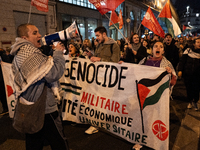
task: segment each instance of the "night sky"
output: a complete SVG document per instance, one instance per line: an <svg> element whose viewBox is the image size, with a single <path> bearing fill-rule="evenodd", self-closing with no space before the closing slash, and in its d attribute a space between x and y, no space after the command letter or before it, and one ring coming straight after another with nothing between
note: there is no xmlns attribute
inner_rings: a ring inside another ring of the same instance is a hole
<svg viewBox="0 0 200 150"><path fill-rule="evenodd" d="M177 10L177 12L180 11L186 10L186 7L189 6L193 9L195 9L200 10L200 0L176 0L176 1L174 5Z"/></svg>

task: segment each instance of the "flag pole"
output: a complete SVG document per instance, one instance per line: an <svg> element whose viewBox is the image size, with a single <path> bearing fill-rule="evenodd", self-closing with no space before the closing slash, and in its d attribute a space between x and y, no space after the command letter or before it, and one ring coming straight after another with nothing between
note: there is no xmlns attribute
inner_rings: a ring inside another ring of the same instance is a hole
<svg viewBox="0 0 200 150"><path fill-rule="evenodd" d="M140 25L138 28L137 33L136 31L137 35L141 26L141 22Z"/></svg>
<svg viewBox="0 0 200 150"><path fill-rule="evenodd" d="M128 41L127 41L125 37L117 27L113 22L106 14L107 13L104 14L109 20L110 21L112 22L114 26L119 32L123 37L128 44L130 42Z"/></svg>
<svg viewBox="0 0 200 150"><path fill-rule="evenodd" d="M30 8L29 12L28 23L30 23L31 11L32 5L30 3Z"/></svg>
<svg viewBox="0 0 200 150"><path fill-rule="evenodd" d="M138 87L138 81L136 79L136 86L138 99L140 106L141 120L142 126L142 130L144 134L144 126L143 115L141 105L139 94Z"/></svg>

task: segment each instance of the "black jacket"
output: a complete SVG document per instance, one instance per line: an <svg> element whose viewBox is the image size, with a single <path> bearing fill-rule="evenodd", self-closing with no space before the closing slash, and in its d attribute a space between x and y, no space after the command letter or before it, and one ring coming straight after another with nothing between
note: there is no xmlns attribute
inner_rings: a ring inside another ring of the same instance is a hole
<svg viewBox="0 0 200 150"><path fill-rule="evenodd" d="M179 61L179 49L172 43L169 45L165 44L165 49L164 47L165 54L164 54L168 61L169 60L171 62L175 70L176 68L176 67Z"/></svg>
<svg viewBox="0 0 200 150"><path fill-rule="evenodd" d="M189 56L187 55L189 54L183 54L181 59L179 63L178 70L178 71L182 71L183 74L183 78L191 77L191 76L195 78L195 77L200 78L200 57L199 59L197 58L193 58ZM200 54L200 50L196 50L192 49L193 52L198 53ZM191 49L189 48L185 51L189 51L190 53Z"/></svg>

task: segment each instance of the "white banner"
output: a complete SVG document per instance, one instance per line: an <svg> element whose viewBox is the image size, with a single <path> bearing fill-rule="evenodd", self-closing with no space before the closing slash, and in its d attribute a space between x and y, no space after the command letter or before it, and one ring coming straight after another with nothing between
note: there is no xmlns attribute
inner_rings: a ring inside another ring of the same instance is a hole
<svg viewBox="0 0 200 150"><path fill-rule="evenodd" d="M97 62L93 63L89 60L79 58L74 60L67 60L65 65L66 69L64 74L60 81L62 89L63 104L62 113L63 119L79 123L90 124L104 129L114 134L123 138L132 143L137 143L159 150L168 150L169 132L169 84L170 76L165 71L165 69L161 68L140 65L125 63L121 64L105 62Z"/></svg>
<svg viewBox="0 0 200 150"><path fill-rule="evenodd" d="M7 101L9 112L10 119L11 117L12 119L14 115L14 111L16 102L15 97L15 93L14 93L15 91L13 87L13 78L11 76L11 65L13 64L3 62L1 61L2 72L3 74L5 89L6 93Z"/></svg>

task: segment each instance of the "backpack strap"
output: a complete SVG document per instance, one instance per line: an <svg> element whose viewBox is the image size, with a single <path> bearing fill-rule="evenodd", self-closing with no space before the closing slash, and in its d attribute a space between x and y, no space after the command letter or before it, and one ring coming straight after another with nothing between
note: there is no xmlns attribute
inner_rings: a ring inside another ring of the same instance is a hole
<svg viewBox="0 0 200 150"><path fill-rule="evenodd" d="M110 46L110 51L112 55L113 53L113 47L114 43L113 42Z"/></svg>

